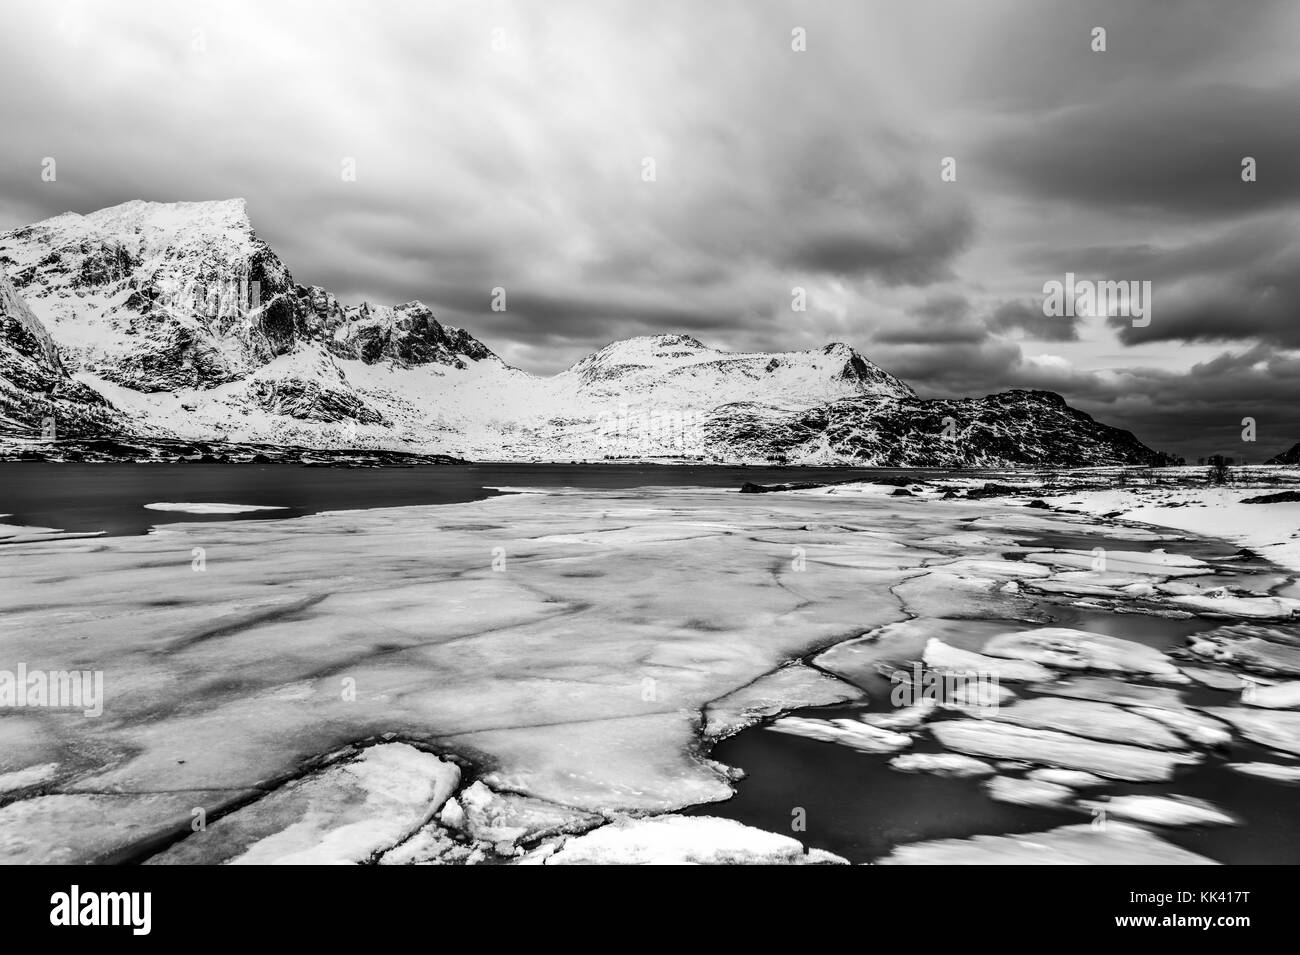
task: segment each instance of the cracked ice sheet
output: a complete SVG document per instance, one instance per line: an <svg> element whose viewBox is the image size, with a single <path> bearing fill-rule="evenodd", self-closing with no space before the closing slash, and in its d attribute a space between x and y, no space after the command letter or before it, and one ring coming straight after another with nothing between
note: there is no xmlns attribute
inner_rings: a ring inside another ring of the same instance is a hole
<svg viewBox="0 0 1300 955"><path fill-rule="evenodd" d="M668 489L612 494L521 495L459 505L338 512L288 520L168 525L147 536L18 544L0 549L0 570L13 584L0 592L0 657L47 669L100 669L105 673L105 711L99 719L44 712L24 729L24 762L5 771L60 763L53 792L113 792L119 818L140 820L139 842L170 831L177 820L144 795L159 790L246 791L278 786L320 755L390 732L477 757L512 789L584 810L663 811L729 795L729 777L697 753L701 708L793 660L905 616L891 589L936 553L911 547L918 519L900 519L890 503L817 499L769 501L727 492ZM647 546L634 542L570 543L553 539L600 529L610 505L625 509L614 526L677 523L691 536ZM71 813L50 840L94 852L84 827L111 825L111 816ZM926 533L956 533L963 508L948 508L925 519ZM809 542L806 570L796 570L790 548L803 534ZM505 548L505 571L491 569L496 547ZM205 570L193 569L194 547L205 548ZM643 518L625 511L634 502L647 504Z"/></svg>
<svg viewBox="0 0 1300 955"><path fill-rule="evenodd" d="M785 710L864 700L865 694L857 687L800 663L796 663L773 672L709 704L705 710L706 721L704 732L705 738L717 739L732 735L742 729Z"/></svg>
<svg viewBox="0 0 1300 955"><path fill-rule="evenodd" d="M0 549L0 571L14 584L0 592L0 657L50 669L103 669L106 711L97 719L43 713L28 767L60 763L53 790L102 804L93 812L43 813L55 822L45 828L0 822L0 846L14 834L72 850L66 862L97 858L95 826L140 844L188 823L192 796L171 807L158 805L153 791L206 789L224 796L277 787L320 755L390 732L482 760L491 783L588 812L666 811L730 794L729 776L698 752L701 708L791 661L905 616L890 588L931 573L918 565L938 555L909 545L918 535L957 535L972 506L822 498L768 500L721 491L659 489L634 492L530 494L458 505L338 512L290 520L168 525L147 536L10 545ZM957 577L941 574L920 588L934 605L961 612L971 593ZM593 543L557 539L649 524L655 545L617 537ZM797 569L790 551L806 541L806 570ZM195 546L206 549L205 571L191 566ZM505 571L491 569L497 547L505 549ZM1026 514L1019 525L1047 530ZM31 798L9 815L34 811ZM687 536L661 533L671 523Z"/></svg>
<svg viewBox="0 0 1300 955"><path fill-rule="evenodd" d="M218 819L148 861L152 864L360 864L409 837L432 816L460 783L460 767L402 742L369 746L358 755L291 782L256 801Z"/></svg>

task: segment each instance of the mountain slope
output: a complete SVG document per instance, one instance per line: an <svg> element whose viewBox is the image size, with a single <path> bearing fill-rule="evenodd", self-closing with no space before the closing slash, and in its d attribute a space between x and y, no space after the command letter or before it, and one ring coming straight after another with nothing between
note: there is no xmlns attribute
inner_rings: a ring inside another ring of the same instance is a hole
<svg viewBox="0 0 1300 955"><path fill-rule="evenodd" d="M1264 463L1270 465L1295 465L1300 464L1300 442L1284 452L1275 456Z"/></svg>
<svg viewBox="0 0 1300 955"><path fill-rule="evenodd" d="M1131 433L1096 422L1092 417L1067 405L1060 396L1050 392L1015 390L976 399L921 399L917 398L847 399L792 414L774 414L768 409L743 404L715 410L706 427L711 444L745 460L773 456L793 464L852 463L883 467L998 467L1010 464L1073 467L1107 464L1163 464L1164 456L1144 446Z"/></svg>
<svg viewBox="0 0 1300 955"><path fill-rule="evenodd" d="M97 392L69 376L47 331L14 288L4 270L0 267L0 432L16 435L47 438L96 436L123 430L125 419Z"/></svg>
<svg viewBox="0 0 1300 955"><path fill-rule="evenodd" d="M58 344L68 367L141 392L211 387L241 378L281 356L313 343L339 358L410 365L437 363L453 365L493 357L487 348L460 330L441 326L420 302L385 308L364 303L345 309L324 289L296 285L280 257L254 233L242 198L211 202L161 203L134 201L85 215L69 213L0 235L0 260Z"/></svg>
<svg viewBox="0 0 1300 955"><path fill-rule="evenodd" d="M423 303L345 305L323 287L298 285L280 258L253 230L242 199L212 202L130 202L86 215L69 213L0 235L0 259L30 307L9 304L3 377L8 418L0 430L30 432L52 380L78 397L69 419L90 426L126 427L128 421L180 440L320 448L377 448L498 460L588 460L668 457L723 461L935 465L1094 464L1145 461L1159 457L1127 433L1099 424L1046 392L1012 392L980 399L928 401L844 343L807 351L728 353L683 334L647 336L614 342L549 379L511 368L464 330L442 325Z"/></svg>

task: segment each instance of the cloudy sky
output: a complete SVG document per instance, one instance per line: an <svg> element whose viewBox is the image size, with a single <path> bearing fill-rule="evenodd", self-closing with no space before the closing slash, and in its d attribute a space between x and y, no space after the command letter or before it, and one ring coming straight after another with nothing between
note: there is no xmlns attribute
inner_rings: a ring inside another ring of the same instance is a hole
<svg viewBox="0 0 1300 955"><path fill-rule="evenodd" d="M325 285L346 301L426 301L446 323L464 326L510 363L551 374L615 338L682 331L725 349L789 350L843 340L928 395L980 395L1015 387L1050 388L1101 419L1133 430L1150 445L1196 458L1216 451L1258 461L1300 439L1300 3L1207 0L1098 3L944 0L453 2L0 2L0 229L138 198L164 201L246 197L253 223L302 283ZM1150 323L1140 327L1125 315L1045 318L1042 286L1070 272L1090 281L1151 281ZM1243 444L1241 420L1256 418L1259 441ZM493 287L507 289L507 311L490 310ZM57 182L41 181L43 158L57 159ZM1242 182L1242 158L1255 158L1258 181ZM806 311L792 309L793 288L806 289ZM955 160L955 182L941 177L945 156ZM1105 28L1105 51L1093 51L1095 26ZM355 181L343 181L344 159L355 162Z"/></svg>

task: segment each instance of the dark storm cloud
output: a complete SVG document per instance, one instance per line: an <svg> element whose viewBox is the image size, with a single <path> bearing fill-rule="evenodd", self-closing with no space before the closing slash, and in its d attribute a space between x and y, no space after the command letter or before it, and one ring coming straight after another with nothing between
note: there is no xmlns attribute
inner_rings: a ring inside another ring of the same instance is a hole
<svg viewBox="0 0 1300 955"><path fill-rule="evenodd" d="M1256 406L1271 441L1300 436L1284 395L1298 383L1284 348L1297 347L1300 62L1294 56L1300 9L1294 2L1095 3L941 0L912 5L847 2L577 2L456 4L319 2L8 1L0 48L0 229L140 198L164 201L246 197L253 224L302 283L324 285L346 302L421 300L527 371L552 373L615 338L680 330L721 348L781 350L845 341L929 395L986 394L1012 387L1047 387L1157 446L1198 447ZM1043 318L1038 290L1067 271L1092 279L1153 281L1156 305L1148 328ZM1205 342L1232 341L1232 357L1211 363ZM1258 183L1240 182L1240 158L1258 159ZM40 161L57 157L58 182L41 182ZM942 157L957 157L957 181L940 180ZM1107 28L1107 52L1091 52L1091 29ZM340 181L342 157L356 159L357 181ZM792 28L806 30L807 52L791 51ZM507 289L507 310L490 310L495 287ZM794 290L807 294L807 311L793 310Z"/></svg>
<svg viewBox="0 0 1300 955"><path fill-rule="evenodd" d="M1125 345L1164 341L1215 342L1255 340L1293 349L1300 346L1300 217L1289 215L1235 230L1199 243L1190 243L1162 254L1152 250L1133 251L1128 273L1143 277L1153 276L1153 305L1150 323L1139 327L1116 315L1108 319Z"/></svg>
<svg viewBox="0 0 1300 955"><path fill-rule="evenodd" d="M953 293L943 293L930 296L922 303L908 310L906 321L876 333L872 340L882 345L930 345L945 348L978 345L988 338L987 329L970 319L971 305L964 296Z"/></svg>
<svg viewBox="0 0 1300 955"><path fill-rule="evenodd" d="M1018 194L1123 210L1155 209L1183 216L1215 215L1233 216L1296 201L1300 192L1300 85L1264 89L1222 85L1205 87L1183 86L1136 95L1127 89L1104 101L1073 105L1022 119L1000 130L1000 136L986 146L978 162ZM1256 159L1257 182L1242 181L1242 158Z"/></svg>
<svg viewBox="0 0 1300 955"><path fill-rule="evenodd" d="M1077 316L1045 316L1041 300L1028 302L1021 300L1003 301L993 309L985 323L990 330L1002 332L1013 330L1021 331L1027 339L1045 341L1078 341Z"/></svg>
<svg viewBox="0 0 1300 955"><path fill-rule="evenodd" d="M847 276L871 276L888 285L927 285L954 277L950 262L969 244L972 232L972 220L969 215L954 213L942 221L926 225L906 235L883 235L870 231L868 223L864 223L864 230L855 232L827 232L805 236L787 255L785 264L794 268Z"/></svg>

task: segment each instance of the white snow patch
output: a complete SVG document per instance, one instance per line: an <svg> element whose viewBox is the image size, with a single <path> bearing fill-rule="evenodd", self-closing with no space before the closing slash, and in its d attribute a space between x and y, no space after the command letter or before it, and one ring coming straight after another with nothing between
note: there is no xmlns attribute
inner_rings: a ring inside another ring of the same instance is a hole
<svg viewBox="0 0 1300 955"><path fill-rule="evenodd" d="M704 816L694 817L667 815L640 819L623 819L581 836L569 838L560 849L544 860L547 865L589 864L847 864L847 860L823 850L807 849L795 839L744 825L733 820Z"/></svg>

